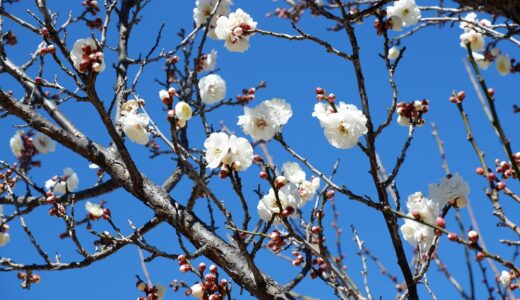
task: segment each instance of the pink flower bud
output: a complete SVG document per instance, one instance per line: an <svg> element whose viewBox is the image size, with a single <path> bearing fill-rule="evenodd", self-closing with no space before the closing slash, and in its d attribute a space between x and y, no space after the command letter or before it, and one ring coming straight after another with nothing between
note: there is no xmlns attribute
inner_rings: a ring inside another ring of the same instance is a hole
<svg viewBox="0 0 520 300"><path fill-rule="evenodd" d="M275 180L274 184L276 188L280 188L284 186L287 182L287 180L285 176L277 176Z"/></svg>
<svg viewBox="0 0 520 300"><path fill-rule="evenodd" d="M479 239L479 236L477 232L473 230L472 230L468 232L468 239L473 243L477 243Z"/></svg>

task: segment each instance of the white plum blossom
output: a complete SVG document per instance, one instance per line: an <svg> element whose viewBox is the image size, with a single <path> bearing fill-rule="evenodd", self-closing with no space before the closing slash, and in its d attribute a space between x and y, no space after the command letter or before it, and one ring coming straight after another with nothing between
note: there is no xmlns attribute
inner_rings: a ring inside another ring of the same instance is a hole
<svg viewBox="0 0 520 300"><path fill-rule="evenodd" d="M9 233L5 232L0 232L0 247L4 246L10 241L10 237Z"/></svg>
<svg viewBox="0 0 520 300"><path fill-rule="evenodd" d="M390 48L388 52L388 56L387 56L389 60L395 60L400 54L400 49L398 47L394 46Z"/></svg>
<svg viewBox="0 0 520 300"><path fill-rule="evenodd" d="M288 182L296 187L296 189L291 189L296 192L295 197L299 199L299 206L297 207L302 207L305 203L313 197L317 191L320 185L320 180L318 177L314 177L309 181L306 180L306 174L301 168L299 164L295 162L287 162L282 165L282 171Z"/></svg>
<svg viewBox="0 0 520 300"><path fill-rule="evenodd" d="M205 158L208 164L208 168L218 168L221 164L229 166L236 171L241 171L246 169L252 164L253 152L252 145L245 138L237 137L233 135L229 136L223 132L214 132L208 137L204 143L204 147L206 148L206 153Z"/></svg>
<svg viewBox="0 0 520 300"><path fill-rule="evenodd" d="M229 138L227 134L223 132L214 132L204 141L204 147L206 148L206 152L205 159L208 164L207 167L210 168L217 168L221 164L223 159L227 156L229 149Z"/></svg>
<svg viewBox="0 0 520 300"><path fill-rule="evenodd" d="M237 9L234 13L230 13L229 17L223 16L219 17L216 23L215 33L218 39L225 41L225 46L229 51L236 52L245 52L249 47L249 39L254 33L253 31L256 29L257 23L253 21L249 14L245 13L242 9Z"/></svg>
<svg viewBox="0 0 520 300"><path fill-rule="evenodd" d="M281 132L282 126L286 124L292 115L291 105L283 99L275 98L273 99L264 101L254 108L244 107L244 115L239 116L237 124L241 126L244 132L252 137L254 141L262 140L267 141L273 138L275 134Z"/></svg>
<svg viewBox="0 0 520 300"><path fill-rule="evenodd" d="M419 20L421 16L421 11L417 6L414 0L399 0L394 2L394 5L387 8L387 13L389 17L398 17L401 21L401 25L404 27L415 25ZM393 22L395 19L392 19Z"/></svg>
<svg viewBox="0 0 520 300"><path fill-rule="evenodd" d="M79 72L84 73L90 69L96 72L102 72L105 68L104 56L101 49L99 49L96 41L92 38L78 39L74 44L70 56L74 64L74 66Z"/></svg>
<svg viewBox="0 0 520 300"><path fill-rule="evenodd" d="M331 145L340 149L348 149L353 147L357 144L359 137L367 132L366 124L367 120L366 116L355 106L351 104L346 104L343 102L339 102L336 113L328 103L317 103L314 108L313 116L318 118L320 124L324 129L324 134Z"/></svg>
<svg viewBox="0 0 520 300"><path fill-rule="evenodd" d="M190 287L191 293L191 295L198 299L203 299L204 295L204 292L203 287L201 283L198 283Z"/></svg>
<svg viewBox="0 0 520 300"><path fill-rule="evenodd" d="M196 23L196 25L200 25L206 22L208 17L210 16L215 6L219 2L216 0L197 0L195 3L196 6L193 10L193 17ZM217 39L217 36L215 34L215 29L218 18L222 16L227 16L230 11L229 6L233 3L229 0L222 0L217 10L210 23L210 27L208 31L208 37L213 39Z"/></svg>
<svg viewBox="0 0 520 300"><path fill-rule="evenodd" d="M192 115L192 110L190 106L185 102L184 101L180 101L176 104L175 109L175 116L180 120L187 121L191 119Z"/></svg>
<svg viewBox="0 0 520 300"><path fill-rule="evenodd" d="M463 29L465 31L469 31L473 29L478 22L478 20L477 16L474 12L470 12L464 17L463 17L461 22L459 26L459 28Z"/></svg>
<svg viewBox="0 0 520 300"><path fill-rule="evenodd" d="M265 221L270 221L274 214L278 214L289 207L291 207L295 209L299 207L299 202L297 197L295 197L295 186L289 183L285 185L280 189L278 191L278 197L280 204L279 206L278 203L275 192L271 187L267 195L264 195L257 205L258 212L261 219ZM281 221L277 218L275 218L274 223L278 225Z"/></svg>
<svg viewBox="0 0 520 300"><path fill-rule="evenodd" d="M216 74L210 74L200 79L198 85L202 102L205 104L212 104L224 99L226 95L226 83L223 78Z"/></svg>
<svg viewBox="0 0 520 300"><path fill-rule="evenodd" d="M434 231L431 227L409 219L405 219L405 223L400 228L402 234L405 240L414 246L418 245L422 253L426 252L432 244L434 237ZM418 218L422 221L431 224L435 224L435 221L439 214L439 204L431 199L425 198L421 192L416 192L408 197L407 206L409 212L408 215Z"/></svg>
<svg viewBox="0 0 520 300"><path fill-rule="evenodd" d="M50 152L54 152L56 144L51 138L46 135L42 134L38 134L34 139L33 137L33 144L37 151L42 154L46 154Z"/></svg>
<svg viewBox="0 0 520 300"><path fill-rule="evenodd" d="M201 72L206 71L211 71L215 70L216 66L217 58L217 52L214 48L209 54L202 55L198 64L197 72Z"/></svg>
<svg viewBox="0 0 520 300"><path fill-rule="evenodd" d="M500 283L505 287L509 287L511 283L511 276L510 272L503 270L499 278Z"/></svg>
<svg viewBox="0 0 520 300"><path fill-rule="evenodd" d="M63 172L65 174L61 177L56 176L46 181L45 186L46 190L52 191L55 193L65 194L67 192L74 192L77 188L79 184L79 179L77 175L72 168L65 168Z"/></svg>
<svg viewBox="0 0 520 300"><path fill-rule="evenodd" d="M11 136L10 143L10 147L13 154L17 157L21 157L24 150L25 149L24 144L22 137L25 133L21 130L18 130L12 138Z"/></svg>
<svg viewBox="0 0 520 300"><path fill-rule="evenodd" d="M487 59L484 55L476 52L473 52L472 54L473 58L479 67L480 69L485 70L488 68L491 63L491 61Z"/></svg>
<svg viewBox="0 0 520 300"><path fill-rule="evenodd" d="M85 208L91 218L97 219L100 218L104 215L104 211L102 207L98 204L93 203L89 201L87 201L85 205Z"/></svg>
<svg viewBox="0 0 520 300"><path fill-rule="evenodd" d="M500 55L497 57L496 64L496 68L500 75L504 76L510 73L511 71L511 61L508 55Z"/></svg>
<svg viewBox="0 0 520 300"><path fill-rule="evenodd" d="M478 51L485 47L484 35L482 33L475 30L471 30L466 32L465 32L460 35L460 46L464 48L467 48L468 43L469 44L472 51Z"/></svg>
<svg viewBox="0 0 520 300"><path fill-rule="evenodd" d="M160 101L170 100L170 95L168 91L166 90L160 90L159 93L159 98L162 100Z"/></svg>
<svg viewBox="0 0 520 300"><path fill-rule="evenodd" d="M468 184L458 173L449 178L444 178L440 184L431 184L428 186L429 190L429 197L433 200L439 203L440 208L444 207L448 203L456 207L461 208L466 206L468 201L468 196L470 189Z"/></svg>
<svg viewBox="0 0 520 300"><path fill-rule="evenodd" d="M282 171L284 175L290 183L297 184L299 184L305 181L306 174L305 173L301 168L299 164L295 162L287 162L282 165Z"/></svg>
<svg viewBox="0 0 520 300"><path fill-rule="evenodd" d="M138 144L144 145L148 143L150 134L147 129L150 120L146 113L138 113L140 114L130 112L122 115L120 119L122 126L124 132L128 138Z"/></svg>
<svg viewBox="0 0 520 300"><path fill-rule="evenodd" d="M391 16L389 20L392 27L391 29L395 31L401 31L403 26L403 22L401 18L397 16Z"/></svg>

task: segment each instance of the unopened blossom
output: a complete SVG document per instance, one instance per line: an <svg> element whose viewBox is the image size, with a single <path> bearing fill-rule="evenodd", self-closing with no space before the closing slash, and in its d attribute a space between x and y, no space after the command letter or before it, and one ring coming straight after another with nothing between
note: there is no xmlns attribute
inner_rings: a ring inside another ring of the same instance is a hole
<svg viewBox="0 0 520 300"><path fill-rule="evenodd" d="M128 113L120 116L120 120L124 132L129 139L138 144L144 145L148 143L150 134L147 129L150 120L146 113Z"/></svg>
<svg viewBox="0 0 520 300"><path fill-rule="evenodd" d="M467 49L467 45L469 45L472 51L478 51L485 47L484 35L482 33L475 30L471 30L466 32L465 32L460 35L460 46Z"/></svg>
<svg viewBox="0 0 520 300"><path fill-rule="evenodd" d="M249 47L249 38L253 35L257 25L250 16L241 9L237 9L234 13L230 13L229 17L223 16L219 17L216 24L215 33L218 39L225 41L225 46L229 51L236 52L245 52Z"/></svg>
<svg viewBox="0 0 520 300"><path fill-rule="evenodd" d="M496 68L500 75L504 76L510 73L511 71L511 61L508 55L499 55L496 60Z"/></svg>
<svg viewBox="0 0 520 300"><path fill-rule="evenodd" d="M226 83L223 78L216 74L210 74L200 79L198 85L202 102L205 104L212 104L224 99L226 95Z"/></svg>
<svg viewBox="0 0 520 300"><path fill-rule="evenodd" d="M10 237L9 233L5 232L0 232L0 247L4 246L10 241Z"/></svg>
<svg viewBox="0 0 520 300"><path fill-rule="evenodd" d="M79 72L84 73L89 70L92 70L96 72L102 72L105 68L104 56L101 49L98 48L96 41L92 38L88 38L84 39L80 39L75 42L72 50L70 54L71 59L73 62L75 67Z"/></svg>
<svg viewBox="0 0 520 300"><path fill-rule="evenodd" d="M388 59L393 60L399 57L400 51L400 49L398 47L394 46L390 48L388 54Z"/></svg>
<svg viewBox="0 0 520 300"><path fill-rule="evenodd" d="M389 17L395 16L401 19L402 25L404 27L415 25L419 20L421 16L421 11L417 6L414 0L399 0L394 2L394 5L387 8L387 13Z"/></svg>
<svg viewBox="0 0 520 300"><path fill-rule="evenodd" d="M171 97L168 91L166 90L160 90L159 93L159 97L161 100L162 101L168 101L172 98Z"/></svg>
<svg viewBox="0 0 520 300"><path fill-rule="evenodd" d="M65 194L67 192L74 192L77 188L79 184L79 179L77 175L72 168L64 168L64 175L61 177L52 178L46 181L45 186L46 190L52 191L55 193Z"/></svg>
<svg viewBox="0 0 520 300"><path fill-rule="evenodd" d="M25 133L21 130L18 130L12 138L11 136L10 143L10 147L13 154L17 157L21 157L22 155L23 150L25 149L24 144L22 137Z"/></svg>
<svg viewBox="0 0 520 300"><path fill-rule="evenodd" d="M204 295L204 292L203 287L201 283L198 283L190 287L191 293L191 295L198 299L203 299Z"/></svg>
<svg viewBox="0 0 520 300"><path fill-rule="evenodd" d="M42 134L38 134L37 136L33 138L33 144L37 151L42 154L46 154L50 152L54 152L56 144L51 138L46 135Z"/></svg>
<svg viewBox="0 0 520 300"><path fill-rule="evenodd" d="M344 102L340 102L336 107L337 111L335 111L330 107L328 103L317 103L314 108L313 116L317 117L320 122L320 124L324 129L324 134L331 145L340 149L348 149L353 147L357 144L359 137L367 132L366 124L367 120L366 116L355 106L351 104L345 104Z"/></svg>
<svg viewBox="0 0 520 300"><path fill-rule="evenodd" d="M456 174L451 177L443 179L440 184L431 184L428 186L429 190L429 197L433 200L439 203L440 208L444 207L448 203L456 207L461 208L466 206L468 201L468 196L470 189L468 183L458 174Z"/></svg>
<svg viewBox="0 0 520 300"><path fill-rule="evenodd" d="M102 207L98 204L93 203L89 201L87 201L85 205L85 208L87 212L92 218L96 219L100 218L104 215L104 211Z"/></svg>
<svg viewBox="0 0 520 300"><path fill-rule="evenodd" d="M252 164L253 156L253 149L251 144L245 138L237 137L233 135L229 136L223 132L213 132L206 140L204 144L206 151L205 159L206 159L209 168L216 168L222 165L228 165L238 172L246 169Z"/></svg>
<svg viewBox="0 0 520 300"><path fill-rule="evenodd" d="M198 72L208 71L212 71L215 70L216 66L217 58L217 52L214 48L209 54L202 55L198 64L197 69Z"/></svg>
<svg viewBox="0 0 520 300"><path fill-rule="evenodd" d="M192 110L190 106L185 102L184 101L180 101L176 104L175 109L175 116L180 120L187 121L191 119L192 115Z"/></svg>
<svg viewBox="0 0 520 300"><path fill-rule="evenodd" d="M505 287L509 287L511 283L511 276L510 272L503 270L499 278L500 283Z"/></svg>
<svg viewBox="0 0 520 300"><path fill-rule="evenodd" d="M303 171L298 163L294 162L287 162L282 165L282 172L289 182L296 184L303 183L301 182L305 181L306 175L304 171Z"/></svg>
<svg viewBox="0 0 520 300"><path fill-rule="evenodd" d="M254 108L244 107L244 115L239 116L237 124L241 126L244 132L252 137L254 141L262 140L267 141L273 138L276 133L281 132L282 126L286 124L292 115L291 105L283 99L273 98L275 99L264 101Z"/></svg>
<svg viewBox="0 0 520 300"><path fill-rule="evenodd" d="M193 17L197 25L205 23L210 16L215 7L218 2L217 0L197 0L195 3L196 6L193 10ZM222 16L228 16L230 11L229 6L233 3L229 0L222 0L215 14L211 20L210 25L208 32L208 37L213 39L217 39L217 36L215 34L215 29L217 22L218 18Z"/></svg>

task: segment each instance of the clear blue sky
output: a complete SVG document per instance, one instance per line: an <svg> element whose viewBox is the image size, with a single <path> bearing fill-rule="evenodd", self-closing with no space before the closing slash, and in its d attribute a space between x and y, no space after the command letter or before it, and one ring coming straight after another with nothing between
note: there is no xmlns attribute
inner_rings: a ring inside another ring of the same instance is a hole
<svg viewBox="0 0 520 300"><path fill-rule="evenodd" d="M486 183L473 172L478 161L465 137L465 131L455 106L447 101L452 90L465 90L467 95L465 103L477 139L487 156L488 163L492 164L495 157L505 157L477 99L463 64L466 51L459 46L460 28L446 26L442 28L427 28L403 42L408 49L396 75L401 100L429 99L431 103L425 126L417 129L410 152L397 180L402 199L416 191L427 193L427 184L435 182L444 176L435 141L431 134L430 122L436 122L446 147L448 161L452 172L459 172L471 185L470 199L483 235L490 250L510 259L511 253L497 242L501 238L514 238L506 230L496 226L489 202L482 191ZM314 90L318 85L336 94L339 100L361 106L351 63L324 53L323 49L309 42L293 42L258 35L251 37L251 48L243 54L227 52L221 41L208 40L204 51L218 50L218 72L227 82L229 98L265 79L268 88L259 91L253 105L274 97L285 98L292 104L294 115L282 132L290 145L327 174L337 158L342 159L336 181L346 183L355 193L375 196L368 172L369 164L359 149L337 150L327 143L317 120L311 117L315 99ZM16 273L0 273L3 300L71 299L134 299L141 295L134 286L136 274L143 276L136 248L129 246L109 258L82 269L59 272L41 272L42 282L27 291L20 288ZM355 225L366 246L379 257L390 272L402 280L382 216L368 208L338 196L336 202L340 211L340 225L343 229L342 241L349 273L358 285L362 284L360 260L350 234L350 224ZM155 0L144 10L144 19L134 30L130 43L130 56L135 57L153 45L156 32L163 21L166 25L160 48L171 49L179 42L176 32L181 28L191 29L194 1L177 1ZM357 27L362 61L372 110L376 124L383 120L391 100L386 70L378 55L382 50L382 38L375 35L371 17ZM47 216L47 207L42 207L26 218L36 237L51 256L58 252L63 262L79 259L70 240L61 240L57 237L64 229L63 221ZM43 166L30 174L39 185L69 165L80 175L80 190L92 186L96 179L95 172L87 167L89 162L59 145L56 152L41 157ZM519 103L514 88L518 82L516 74L501 78L492 65L484 74L489 84L496 89L497 106L507 133L518 151L518 116L512 113L512 103ZM125 192L118 191L93 200L106 200L116 223L125 232L130 232L127 219L139 225L153 215L150 210ZM232 9L241 8L251 14L261 29L294 34L288 21L264 16L283 2L235 0ZM86 103L71 102L61 106L79 128L99 142L106 145L108 138L93 108ZM147 109L162 128L166 128L165 115L157 95L160 88L153 79L163 77L161 64L155 64L146 69L137 89L140 96L147 100ZM138 165L146 175L161 183L174 167L175 162L165 155L151 160L148 151L143 147L128 141L128 145ZM21 263L42 262L16 220L11 225L11 242L0 250L0 255ZM377 145L385 167L392 168L408 130L393 123L381 137ZM451 244L443 237L439 254L462 285L468 287L462 247ZM19 44L8 49L8 54L17 64L26 61L39 43L37 37L6 21L5 30L13 29L18 37ZM348 50L348 43L343 32L333 33L324 30L332 24L306 14L298 25L310 33L322 36L338 48ZM158 258L148 265L153 281L166 284L175 278L193 282L194 277L180 275L177 262ZM283 283L299 271L289 263L264 252L258 259L260 267ZM395 295L395 288L389 280L380 274L376 264L368 262L369 281L374 296L390 299ZM165 224L151 232L147 241L171 252L179 252L176 234ZM13 163L15 159L9 148L9 139L22 122L12 117L3 119L0 140L0 159ZM112 97L115 74L111 66L115 59L115 53L106 50L107 68L99 77L97 85L102 97L107 103ZM208 118L218 130L221 120L239 135L243 135L236 122L242 110L239 106L213 112ZM431 285L440 299L455 299L455 290L433 265L428 274ZM307 279L296 288L297 292L322 299L333 298L332 291L321 282ZM252 191L259 183L266 192L268 186L257 177L258 171L254 165L244 173L244 184L251 207L256 208L257 198ZM212 185L218 196L239 216L240 204L231 192L229 182L215 180ZM63 23L69 9L81 10L81 1L49 1L49 7L60 12L59 20ZM7 7L13 14L35 23L24 9L36 10L29 0ZM192 120L190 131L191 146L202 148L203 137L198 120ZM80 23L71 27L67 43L70 47L76 39L89 36L89 31ZM280 164L292 158L275 143L270 143L268 147L276 163ZM189 192L189 182L185 180L171 195L182 203ZM0 88L14 90L17 97L22 92L4 74L0 74ZM486 299L480 270L475 269L478 299ZM79 235L89 251L94 251L91 235L83 232ZM513 221L519 221L514 209L505 198L504 205ZM514 57L519 51L502 42L500 47ZM237 299L251 299L247 294L241 295L237 287L232 294ZM449 229L457 230L452 214L447 219ZM112 28L108 45L117 46L114 38L116 31ZM51 67L43 75L50 80L57 69ZM175 294L170 289L165 298L185 297L180 293ZM467 210L461 209L465 224L470 225ZM99 232L106 228L104 222L100 221L94 225ZM208 219L201 204L198 208L203 218ZM332 222L332 212L327 212L326 223ZM412 247L406 243L407 255L411 257ZM427 296L426 290L420 286L421 295ZM34 77L37 70L33 67L29 72ZM422 5L432 1L417 1ZM13 208L5 207L8 214Z"/></svg>

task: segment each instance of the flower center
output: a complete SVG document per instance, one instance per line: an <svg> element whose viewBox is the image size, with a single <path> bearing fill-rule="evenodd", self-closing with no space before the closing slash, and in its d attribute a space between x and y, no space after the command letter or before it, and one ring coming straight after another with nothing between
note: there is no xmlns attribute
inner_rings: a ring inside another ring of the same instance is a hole
<svg viewBox="0 0 520 300"><path fill-rule="evenodd" d="M340 133L340 134L344 135L348 135L349 131L345 123L343 122L341 122L338 127L338 129Z"/></svg>
<svg viewBox="0 0 520 300"><path fill-rule="evenodd" d="M403 10L403 15L405 16L409 15L410 12L408 8L407 8Z"/></svg>
<svg viewBox="0 0 520 300"><path fill-rule="evenodd" d="M256 119L255 122L255 126L260 129L265 129L263 128L267 127L267 122L263 119Z"/></svg>

